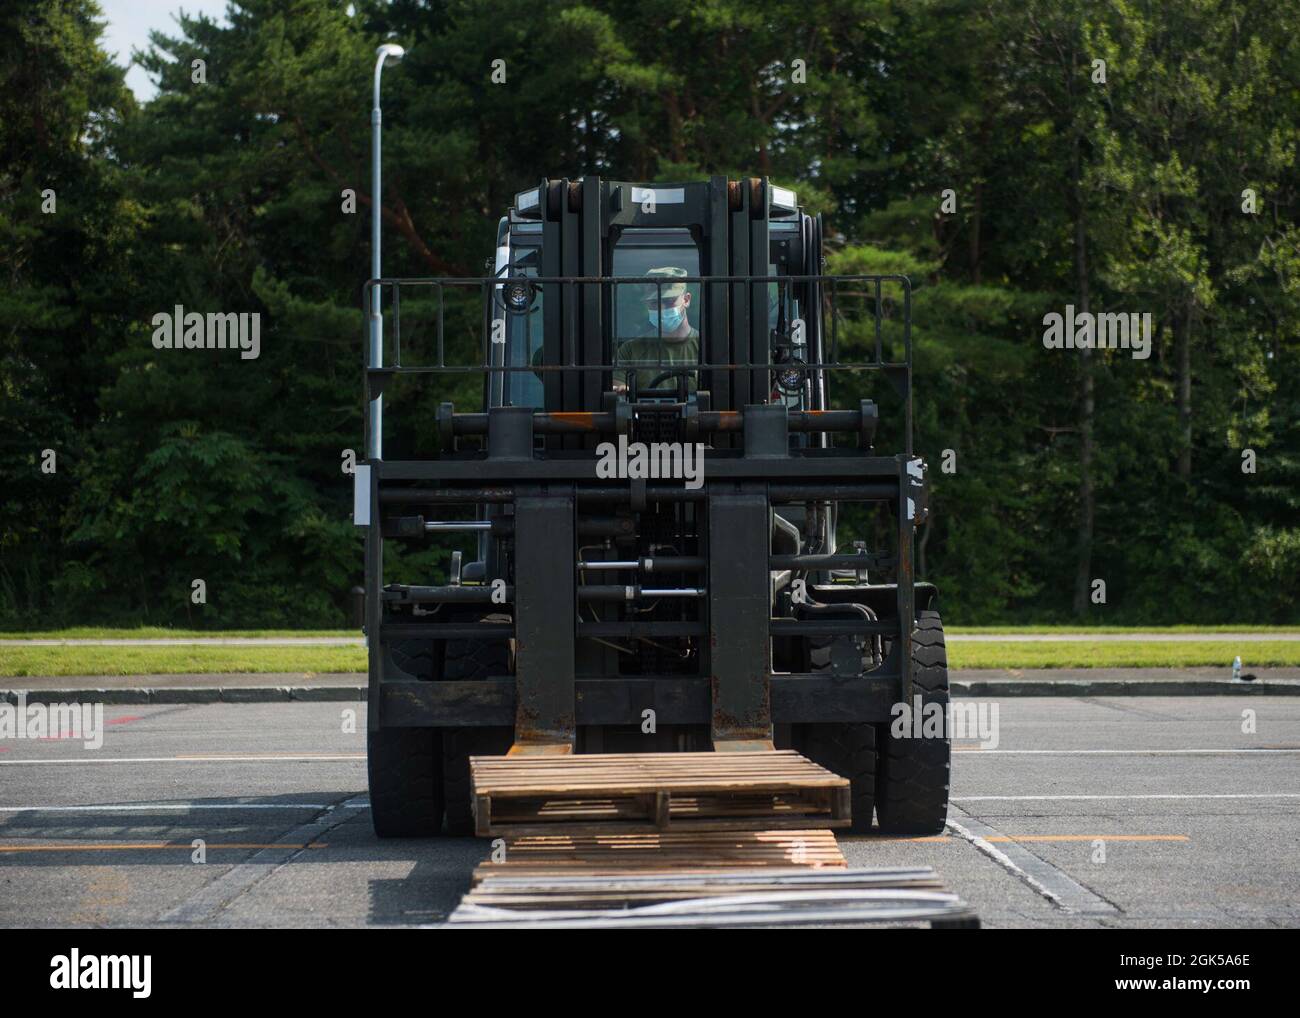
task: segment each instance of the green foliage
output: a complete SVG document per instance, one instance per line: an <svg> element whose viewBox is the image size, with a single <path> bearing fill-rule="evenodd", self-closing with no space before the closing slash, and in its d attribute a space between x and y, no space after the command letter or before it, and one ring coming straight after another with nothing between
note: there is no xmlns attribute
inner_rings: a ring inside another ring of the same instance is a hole
<svg viewBox="0 0 1300 1018"><path fill-rule="evenodd" d="M958 0L546 1L239 0L224 25L185 16L137 59L161 82L158 97L138 108L103 50L92 0L33 0L0 14L0 488L0 624L342 625L362 566L341 454L362 444L360 287L368 266L370 89L375 45L395 37L409 54L385 79L385 271L391 275L479 275L510 196L546 175L675 181L712 173L771 175L826 218L832 271L907 275L912 288L916 448L930 461L933 513L917 544L920 571L940 584L947 615L967 624L1067 619L1080 563L1082 490L1092 490L1093 524L1082 561L1109 589L1087 622L1295 621L1300 581L1300 241L1299 208L1300 12L1261 0L1191 0L1178 4L1026 0L976 7ZM1151 312L1157 328L1150 361L1111 351L1090 358L1042 348L1043 316L1087 296L1093 310ZM261 357L153 349L150 317L179 304L188 310L262 313ZM392 456L428 453L438 401L474 405L479 383L466 375L440 387L423 380L390 386L387 446ZM403 302L403 363L431 363L437 306L431 293ZM902 408L881 380L863 372L845 380L836 396L882 402L881 448L897 446ZM451 362L474 358L480 308L469 293L443 306ZM385 563L391 578L430 582L445 569L450 541ZM868 316L846 312L838 326L846 352L869 353L876 339ZM889 286L882 343L900 352L902 288ZM846 512L846 526L870 534L882 521ZM190 603L191 579L206 580L208 604ZM42 473L42 449L57 451L57 473ZM57 214L41 212L43 189L56 190ZM192 60L205 60L207 84L191 81ZM1242 473L1244 448L1256 452L1257 473ZM505 61L506 83L491 82L492 60ZM1106 60L1106 83L1094 82L1093 60ZM1241 211L1249 187L1259 210Z"/></svg>

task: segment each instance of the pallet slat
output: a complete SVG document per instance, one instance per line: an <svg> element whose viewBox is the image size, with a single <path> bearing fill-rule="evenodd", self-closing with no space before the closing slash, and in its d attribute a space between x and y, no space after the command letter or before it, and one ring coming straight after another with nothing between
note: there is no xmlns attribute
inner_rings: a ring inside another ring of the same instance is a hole
<svg viewBox="0 0 1300 1018"><path fill-rule="evenodd" d="M977 915L953 893L946 890L929 867L859 870L804 867L688 873L569 874L552 872L492 873L482 877L449 918L447 925L463 927L602 928L631 927L707 927L841 923L929 922L933 925L978 927Z"/></svg>
<svg viewBox="0 0 1300 1018"><path fill-rule="evenodd" d="M716 753L600 754L551 757L472 757L470 761L477 832L482 836L544 832L548 824L564 824L567 831L578 834L598 833L605 828L627 832L665 830L680 826L703 830L846 827L850 822L849 782L790 750Z"/></svg>
<svg viewBox="0 0 1300 1018"><path fill-rule="evenodd" d="M832 832L824 830L765 831L743 832L666 831L645 834L557 835L530 836L506 839L501 862L484 862L474 870L473 885L495 876L520 877L555 876L616 877L662 873L678 876L699 873L799 867L844 869L847 865Z"/></svg>
<svg viewBox="0 0 1300 1018"><path fill-rule="evenodd" d="M850 824L850 783L790 750L711 753L475 757L470 760L477 833L505 838L505 857L476 867L471 888L445 925L461 928L659 928L927 922L937 926L978 927L976 914L943 886L929 867L849 870L830 829Z"/></svg>

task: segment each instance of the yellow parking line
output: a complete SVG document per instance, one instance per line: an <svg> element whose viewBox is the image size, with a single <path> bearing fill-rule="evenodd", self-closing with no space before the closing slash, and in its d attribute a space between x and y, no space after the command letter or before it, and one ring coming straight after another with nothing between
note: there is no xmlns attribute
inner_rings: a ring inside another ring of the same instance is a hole
<svg viewBox="0 0 1300 1018"><path fill-rule="evenodd" d="M1033 835L988 837L983 840L990 842L1074 842L1099 840L1108 841L1141 842L1185 842L1191 839L1186 835L1124 835L1102 834L1080 834L1076 835Z"/></svg>
<svg viewBox="0 0 1300 1018"><path fill-rule="evenodd" d="M273 751L258 753L254 755L233 753L178 754L171 758L177 760L200 761L234 760L255 762L261 760L283 759L294 760L366 760L366 755L362 753L354 754L316 754Z"/></svg>
<svg viewBox="0 0 1300 1018"><path fill-rule="evenodd" d="M1067 835L1047 835L995 836L982 839L988 842L1088 842L1099 840L1114 842L1184 842L1191 841L1189 835L1125 835L1103 834L1069 834ZM910 838L880 838L871 840L879 842L897 842L938 843L964 840L945 835Z"/></svg>

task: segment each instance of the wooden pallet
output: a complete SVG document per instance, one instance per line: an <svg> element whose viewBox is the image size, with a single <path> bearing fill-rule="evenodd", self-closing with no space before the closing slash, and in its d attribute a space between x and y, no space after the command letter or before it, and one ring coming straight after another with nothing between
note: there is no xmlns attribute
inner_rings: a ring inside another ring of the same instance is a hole
<svg viewBox="0 0 1300 1018"><path fill-rule="evenodd" d="M569 835L663 831L674 827L714 831L843 828L851 823L849 782L790 750L777 751L474 757L470 760L476 830L480 836L539 834L554 831L559 823Z"/></svg>
<svg viewBox="0 0 1300 1018"><path fill-rule="evenodd" d="M708 927L929 922L932 926L978 927L977 915L953 893L945 889L932 869L925 867L865 870L802 867L676 874L630 872L616 876L559 874L511 875L495 872L482 878L448 919L447 925L462 928L597 928Z"/></svg>
<svg viewBox="0 0 1300 1018"><path fill-rule="evenodd" d="M577 835L557 834L527 836L507 839L499 854L501 862L484 862L475 869L472 881L474 886L491 876L531 877L561 875L592 877L658 873L681 874L796 867L844 869L847 864L831 830L797 830L736 832L672 831L632 834Z"/></svg>

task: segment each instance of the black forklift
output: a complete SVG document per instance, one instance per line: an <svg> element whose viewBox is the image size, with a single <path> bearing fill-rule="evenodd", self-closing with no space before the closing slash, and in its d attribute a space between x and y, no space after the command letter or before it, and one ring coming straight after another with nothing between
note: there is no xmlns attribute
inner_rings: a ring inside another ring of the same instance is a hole
<svg viewBox="0 0 1300 1018"><path fill-rule="evenodd" d="M823 275L823 221L802 211L794 192L762 178L643 184L590 177L546 180L519 194L498 227L495 258L482 278L370 279L365 288L366 313L384 313L390 340L365 363L368 458L357 473L356 521L367 526L365 560L369 783L374 828L383 837L473 834L470 756L792 748L851 781L853 830L927 836L944 829L949 791L948 678L936 589L914 580L914 534L926 515L925 467L912 445L910 286L905 276ZM482 377L482 404L463 409L443 401L422 455L386 460L376 438L384 392L406 375L462 382L466 373ZM470 545L422 583L385 582L384 546L451 534ZM885 401L831 399L848 375L883 379L901 448L884 454L874 447ZM847 506L874 522L871 539L845 540L837 531ZM410 324L415 306L425 307L422 363L411 363ZM448 309L473 305L478 335L465 342L462 316ZM402 353L403 313L408 319L407 364Z"/></svg>

